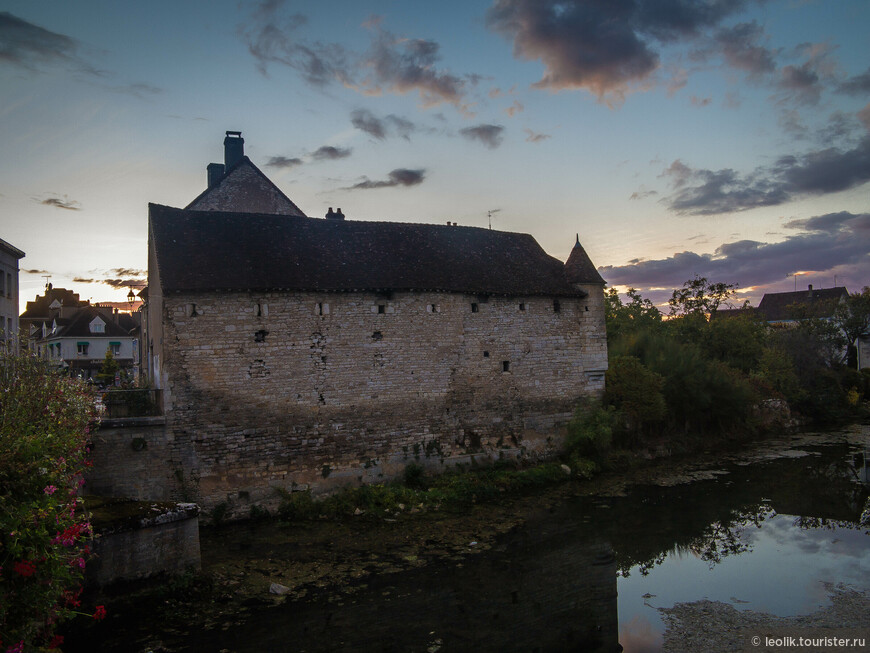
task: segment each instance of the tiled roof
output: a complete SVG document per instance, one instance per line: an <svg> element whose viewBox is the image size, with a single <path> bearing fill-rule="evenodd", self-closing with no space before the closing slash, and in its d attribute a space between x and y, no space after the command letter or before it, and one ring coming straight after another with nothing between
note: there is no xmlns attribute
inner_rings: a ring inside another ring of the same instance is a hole
<svg viewBox="0 0 870 653"><path fill-rule="evenodd" d="M578 233L575 245L573 248L565 265L565 272L567 280L572 283L606 283L597 270L589 257L580 243Z"/></svg>
<svg viewBox="0 0 870 653"><path fill-rule="evenodd" d="M0 250L4 253L17 259L23 258L25 255L25 253L4 240L0 239Z"/></svg>
<svg viewBox="0 0 870 653"><path fill-rule="evenodd" d="M65 337L130 337L130 330L115 323L112 316L102 312L99 308L91 306L81 307L72 317L65 319L57 319L59 328L57 333L47 339L53 339ZM98 315L105 324L105 331L101 333L94 333L90 331L90 324Z"/></svg>
<svg viewBox="0 0 870 653"><path fill-rule="evenodd" d="M765 293L757 309L766 321L784 321L796 319L800 317L830 317L839 303L849 294L845 286L825 289L810 289L793 292L773 293Z"/></svg>
<svg viewBox="0 0 870 653"><path fill-rule="evenodd" d="M46 289L45 295L37 296L34 301L27 301L25 310L20 316L20 318L27 319L32 319L49 318L50 314L49 307L53 301L57 300L65 307L75 307L86 305L87 301L80 300L78 294L68 289L50 287Z"/></svg>
<svg viewBox="0 0 870 653"><path fill-rule="evenodd" d="M186 208L190 210L209 211L231 211L300 216L305 217L304 213L253 164L248 157L244 156L228 170L216 185L208 188L190 203Z"/></svg>
<svg viewBox="0 0 870 653"><path fill-rule="evenodd" d="M189 211L151 204L149 208L149 236L155 248L160 279L164 292L223 290L373 291L422 290L481 294L585 296L585 292L575 289L565 277L565 265L545 253L532 236L471 227L320 219L256 214ZM595 278L586 282L601 283L596 271Z"/></svg>

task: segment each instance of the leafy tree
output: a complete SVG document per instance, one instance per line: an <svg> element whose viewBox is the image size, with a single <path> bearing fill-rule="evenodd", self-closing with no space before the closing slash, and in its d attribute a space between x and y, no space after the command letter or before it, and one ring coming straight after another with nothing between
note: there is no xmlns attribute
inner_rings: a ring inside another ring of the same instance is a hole
<svg viewBox="0 0 870 653"><path fill-rule="evenodd" d="M0 639L9 651L28 651L58 643L52 636L57 623L75 614L88 550L82 541L91 531L77 494L86 462L88 425L93 411L93 400L85 384L51 374L41 361L33 357L1 356L0 361Z"/></svg>
<svg viewBox="0 0 870 653"><path fill-rule="evenodd" d="M845 302L838 305L834 312L832 322L843 332L848 348L849 363L850 367L856 367L856 351L854 345L857 338L864 334L870 333L870 287L864 287L861 292L848 295Z"/></svg>
<svg viewBox="0 0 870 653"><path fill-rule="evenodd" d="M103 363L100 371L97 376L98 381L99 381L106 385L111 385L114 381L116 374L120 368L120 367L112 352L111 347L107 347Z"/></svg>
<svg viewBox="0 0 870 653"><path fill-rule="evenodd" d="M675 289L669 302L671 315L701 314L706 316L716 311L721 304L727 304L736 292L736 284L720 283L710 283L705 277L696 276L691 280L686 281L681 289Z"/></svg>
<svg viewBox="0 0 870 653"><path fill-rule="evenodd" d="M604 402L614 405L625 419L625 426L629 436L637 436L645 427L662 421L666 413L666 406L663 392L664 378L646 368L636 356L615 356L610 360L606 377Z"/></svg>
<svg viewBox="0 0 870 653"><path fill-rule="evenodd" d="M741 315L711 320L701 333L699 340L706 353L715 359L723 362L745 373L749 373L757 368L763 354L767 338L766 326L755 318L747 311L740 311Z"/></svg>
<svg viewBox="0 0 870 653"><path fill-rule="evenodd" d="M653 330L659 328L662 322L662 314L654 304L648 299L643 298L635 288L629 288L626 294L630 301L624 304L615 288L609 288L605 294L605 311L606 324L609 342L641 330Z"/></svg>

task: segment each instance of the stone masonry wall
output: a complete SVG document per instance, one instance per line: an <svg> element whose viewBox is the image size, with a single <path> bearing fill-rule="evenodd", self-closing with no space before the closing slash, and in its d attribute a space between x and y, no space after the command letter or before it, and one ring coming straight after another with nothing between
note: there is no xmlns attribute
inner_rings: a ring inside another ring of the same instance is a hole
<svg viewBox="0 0 870 653"><path fill-rule="evenodd" d="M492 297L442 293L265 293L217 293L164 297L163 342L168 463L187 490L183 497L178 487L171 498L197 501L207 509L225 501L239 514L250 504L273 505L279 500L274 488L326 491L347 483L372 482L398 475L409 461L435 468L479 458L539 456L551 454L559 444L558 432L582 396L601 394L606 360L602 287L590 286L588 298Z"/></svg>

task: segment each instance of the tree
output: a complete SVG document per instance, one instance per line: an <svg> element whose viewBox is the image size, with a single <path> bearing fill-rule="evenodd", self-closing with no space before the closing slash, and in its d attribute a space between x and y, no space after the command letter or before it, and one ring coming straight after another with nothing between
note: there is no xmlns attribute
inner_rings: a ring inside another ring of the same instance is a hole
<svg viewBox="0 0 870 653"><path fill-rule="evenodd" d="M604 402L614 405L625 419L625 426L629 435L636 435L646 426L662 421L666 414L666 405L662 391L664 380L662 376L647 369L636 356L615 356L610 359L606 377Z"/></svg>
<svg viewBox="0 0 870 653"><path fill-rule="evenodd" d="M864 287L860 293L853 293L848 296L845 301L838 305L834 312L832 322L843 332L848 348L848 362L850 367L855 367L856 361L855 342L859 336L870 333L870 287Z"/></svg>
<svg viewBox="0 0 870 653"><path fill-rule="evenodd" d="M681 289L675 289L669 302L671 316L680 315L697 314L707 316L716 311L721 304L731 305L727 303L736 292L736 284L718 283L711 283L704 277L700 277L696 275L692 280L686 281Z"/></svg>
<svg viewBox="0 0 870 653"><path fill-rule="evenodd" d="M104 359L101 369L97 376L98 381L106 385L112 385L119 368L119 364L115 359L111 349L111 347L107 347L106 353Z"/></svg>
<svg viewBox="0 0 870 653"><path fill-rule="evenodd" d="M630 301L624 304L615 288L609 288L605 294L605 316L609 343L620 337L628 335L641 330L649 330L659 328L662 322L662 314L654 304L648 299L643 298L635 288L629 288L626 294Z"/></svg>

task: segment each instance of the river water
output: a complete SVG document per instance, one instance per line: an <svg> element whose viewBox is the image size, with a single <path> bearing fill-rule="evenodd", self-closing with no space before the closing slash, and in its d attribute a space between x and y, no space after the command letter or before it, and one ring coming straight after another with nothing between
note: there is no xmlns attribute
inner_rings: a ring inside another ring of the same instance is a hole
<svg viewBox="0 0 870 653"><path fill-rule="evenodd" d="M870 428L845 433L801 437L766 446L752 453L723 456L711 466L609 485L595 495L575 497L529 518L523 525L498 538L490 550L456 561L443 561L392 574L372 576L340 601L333 595L314 596L255 611L226 631L192 630L166 650L215 651L618 651L641 653L661 651L665 623L658 609L705 599L782 617L812 613L830 603L829 584L840 584L870 592L870 524L866 510L870 477Z"/></svg>

